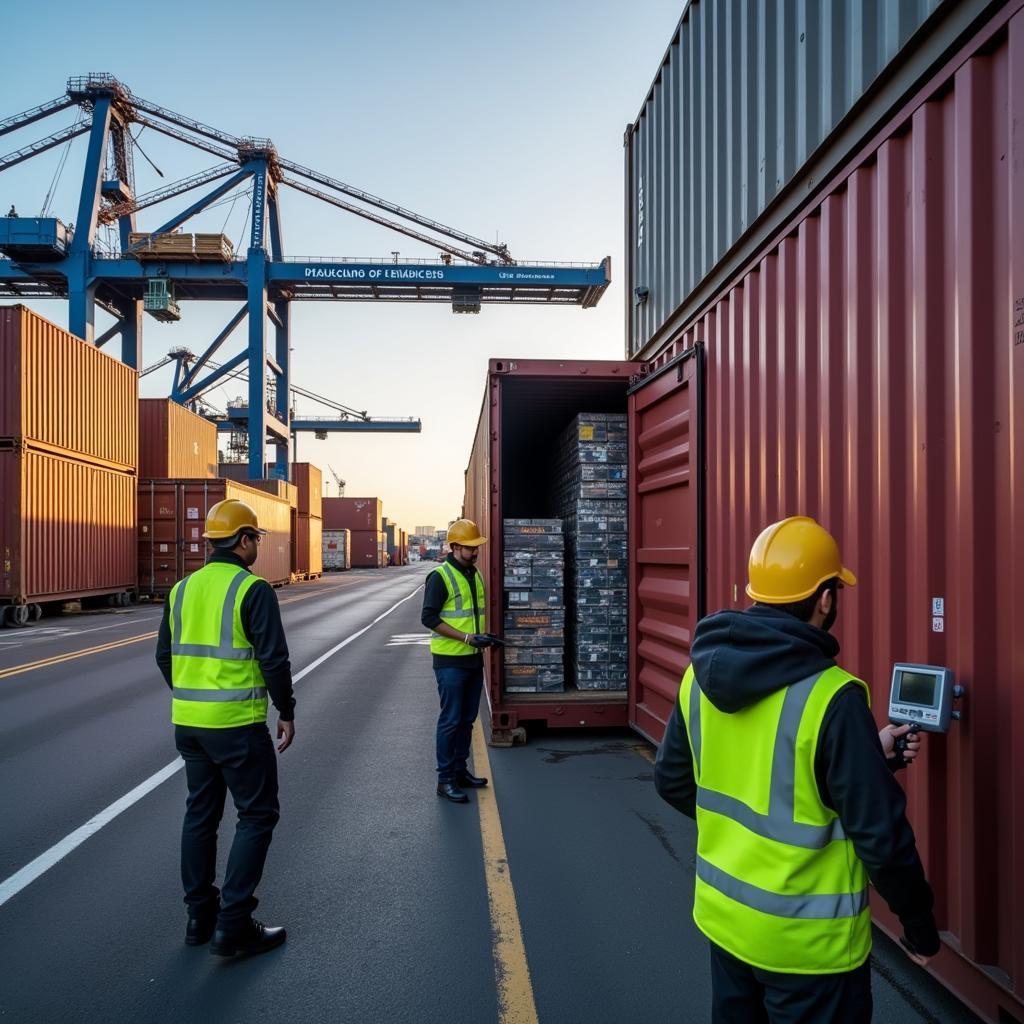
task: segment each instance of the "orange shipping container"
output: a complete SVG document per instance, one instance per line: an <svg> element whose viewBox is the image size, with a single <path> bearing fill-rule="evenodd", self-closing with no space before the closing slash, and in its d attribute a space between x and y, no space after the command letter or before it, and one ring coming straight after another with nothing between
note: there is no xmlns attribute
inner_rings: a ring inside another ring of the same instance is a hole
<svg viewBox="0 0 1024 1024"><path fill-rule="evenodd" d="M298 489L294 484L275 478L268 478L257 480L249 480L248 475L248 465L244 463L219 463L217 476L243 483L247 486L273 495L287 501L291 508L298 508Z"/></svg>
<svg viewBox="0 0 1024 1024"><path fill-rule="evenodd" d="M215 478L218 471L217 430L215 424L170 399L139 399L139 475L143 478Z"/></svg>
<svg viewBox="0 0 1024 1024"><path fill-rule="evenodd" d="M135 543L136 475L36 450L23 444L11 445L0 452L0 553L0 597L15 603L55 601L120 592L136 587Z"/></svg>
<svg viewBox="0 0 1024 1024"><path fill-rule="evenodd" d="M300 515L310 515L322 519L322 470L311 463L291 463L291 479L298 489L298 502L297 507Z"/></svg>
<svg viewBox="0 0 1024 1024"><path fill-rule="evenodd" d="M323 571L323 551L322 520L317 517L304 516L300 513L297 517L294 541L294 559L296 571L311 576L321 576Z"/></svg>
<svg viewBox="0 0 1024 1024"><path fill-rule="evenodd" d="M175 582L204 565L209 559L210 548L202 537L207 512L212 505L227 498L235 498L250 504L256 511L261 527L270 531L261 542L259 556L252 571L275 585L288 582L291 574L291 509L287 500L230 480L214 479L210 480L143 480L139 482L138 551L138 575L140 592L154 595L166 595Z"/></svg>
<svg viewBox="0 0 1024 1024"><path fill-rule="evenodd" d="M22 438L34 447L99 463L108 467L134 471L138 463L138 372L24 307L17 305L0 308L0 438Z"/></svg>

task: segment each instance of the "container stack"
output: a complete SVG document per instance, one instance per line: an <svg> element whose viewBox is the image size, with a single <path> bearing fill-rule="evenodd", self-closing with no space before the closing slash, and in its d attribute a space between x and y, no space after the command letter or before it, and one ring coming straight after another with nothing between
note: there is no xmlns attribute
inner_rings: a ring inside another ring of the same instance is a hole
<svg viewBox="0 0 1024 1024"><path fill-rule="evenodd" d="M138 531L138 579L141 592L156 597L166 596L176 581L202 567L209 559L208 545L202 536L209 509L218 502L227 499L238 499L250 505L256 512L261 528L268 530L259 547L259 555L251 570L276 586L291 580L291 523L293 509L288 499L263 489L227 479L139 480Z"/></svg>
<svg viewBox="0 0 1024 1024"><path fill-rule="evenodd" d="M578 414L559 438L556 486L556 506L565 519L568 538L567 553L568 588L567 667L579 690L625 690L627 686L627 430L626 415L610 413Z"/></svg>
<svg viewBox="0 0 1024 1024"><path fill-rule="evenodd" d="M380 568L384 566L386 553L385 536L382 530L382 502L378 497L364 498L335 497L322 499L323 515L323 528L329 531L345 529L350 531L351 568Z"/></svg>
<svg viewBox="0 0 1024 1024"><path fill-rule="evenodd" d="M0 614L10 624L19 625L39 616L45 603L93 597L123 604L136 589L135 530L138 453L138 373L23 306L0 307L0 496Z"/></svg>
<svg viewBox="0 0 1024 1024"><path fill-rule="evenodd" d="M563 524L560 519L505 519L504 524L504 638L507 645L503 650L506 693L560 692L564 690L564 654L566 615L564 599L565 565Z"/></svg>
<svg viewBox="0 0 1024 1024"><path fill-rule="evenodd" d="M318 579L323 571L323 542L322 471L311 463L292 463L290 468L292 480L297 488L297 503L293 534L293 566L296 577L302 579Z"/></svg>

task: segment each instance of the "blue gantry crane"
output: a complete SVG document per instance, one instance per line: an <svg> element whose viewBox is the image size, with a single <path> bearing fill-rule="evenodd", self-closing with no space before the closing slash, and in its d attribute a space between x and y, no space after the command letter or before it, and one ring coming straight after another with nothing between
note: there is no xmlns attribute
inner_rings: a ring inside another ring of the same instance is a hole
<svg viewBox="0 0 1024 1024"><path fill-rule="evenodd" d="M182 301L218 299L242 304L198 358L178 358L171 398L189 404L244 365L247 371L247 403L231 407L221 428L246 431L250 478L263 477L267 445L276 447L275 473L288 479L288 442L294 430L419 430L419 420L379 421L365 415L297 419L291 414L290 306L300 300L445 302L457 313L479 312L483 303L595 306L610 282L610 263L522 265L514 261L505 244L474 237L280 156L269 138L236 137L142 99L108 73L69 79L64 95L0 122L0 137L75 106L81 111L75 123L0 158L0 172L87 133L88 147L76 219L71 226L54 217L0 216L0 297L67 299L70 332L100 347L119 336L123 362L140 368L143 313L162 321L179 320ZM437 248L438 260L297 259L285 257L280 198L282 185ZM133 124L154 131L217 157L219 164L170 185L138 195L135 190ZM223 235L182 234L181 225L245 183L251 191L251 228L244 258ZM213 189L149 233L136 231L137 212L215 182ZM217 365L212 358L245 320L249 339L242 351ZM112 254L96 244L100 225L116 225L119 246ZM114 326L96 337L95 312L97 305L115 317Z"/></svg>

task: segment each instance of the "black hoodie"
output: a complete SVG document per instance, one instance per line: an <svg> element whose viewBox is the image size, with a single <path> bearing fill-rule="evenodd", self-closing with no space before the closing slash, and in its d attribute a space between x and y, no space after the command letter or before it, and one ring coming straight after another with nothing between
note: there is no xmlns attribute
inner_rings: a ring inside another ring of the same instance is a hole
<svg viewBox="0 0 1024 1024"><path fill-rule="evenodd" d="M851 683L836 694L825 713L815 760L816 781L822 801L835 811L877 890L902 923L909 943L922 955L935 955L940 946L932 911L933 895L916 850L915 837L906 816L906 796L892 774L894 765L886 761L871 712L859 686ZM732 714L785 687L833 666L840 647L832 635L777 609L759 604L743 612L723 611L701 620L695 631L691 654L695 677L702 692L718 710ZM691 752L681 711L676 701L655 763L655 785L660 796L683 813L695 818L696 789Z"/></svg>

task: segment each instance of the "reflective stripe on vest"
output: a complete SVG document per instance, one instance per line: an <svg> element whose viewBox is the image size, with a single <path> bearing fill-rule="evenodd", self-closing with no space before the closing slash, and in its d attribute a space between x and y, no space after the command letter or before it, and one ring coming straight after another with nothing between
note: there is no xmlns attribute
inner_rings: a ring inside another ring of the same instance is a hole
<svg viewBox="0 0 1024 1024"><path fill-rule="evenodd" d="M867 958L871 944L866 873L834 812L821 801L813 769L823 717L834 695L852 681L867 690L863 683L836 667L793 684L732 715L718 710L701 692L690 667L683 678L679 699L693 755L697 792L698 844L694 920L710 939L740 959L755 966L782 973L830 973L853 970Z"/></svg>
<svg viewBox="0 0 1024 1024"><path fill-rule="evenodd" d="M473 586L476 594L476 614L474 614L474 594L470 582L462 572L458 571L448 562L443 562L433 571L439 573L445 584L447 595L446 601L439 614L443 622L464 635L486 632L485 607L485 598L482 577L474 568ZM431 638L430 647L433 654L461 656L478 654L477 649L458 640L447 637L435 632Z"/></svg>
<svg viewBox="0 0 1024 1024"><path fill-rule="evenodd" d="M213 728L224 728L265 722L268 704L266 687L241 621L241 608L245 595L260 579L232 563L212 562L175 585L169 596L172 664L172 720L174 724Z"/></svg>

